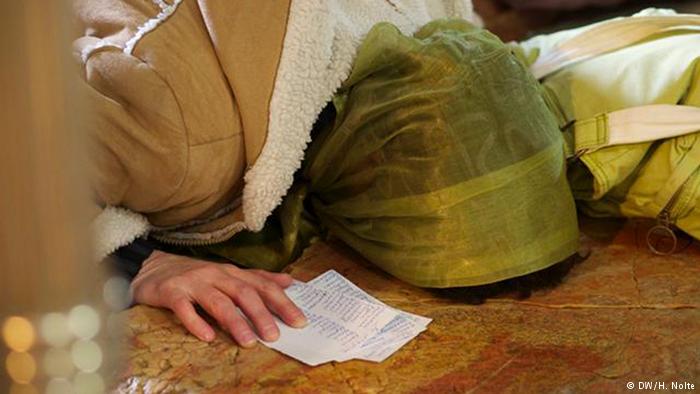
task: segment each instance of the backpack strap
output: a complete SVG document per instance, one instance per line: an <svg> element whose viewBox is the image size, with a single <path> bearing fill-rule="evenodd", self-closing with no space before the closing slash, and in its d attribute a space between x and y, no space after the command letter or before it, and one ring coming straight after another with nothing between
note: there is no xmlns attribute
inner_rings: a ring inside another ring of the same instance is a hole
<svg viewBox="0 0 700 394"><path fill-rule="evenodd" d="M700 107L677 105L647 105L621 110L599 115L593 118L575 122L569 129L569 133L573 131L574 152L576 159L582 155L605 147L654 141L677 137L700 132ZM660 213L670 202L687 180L700 169L700 143L695 143L682 157L669 178L659 185L659 189L651 203Z"/></svg>
<svg viewBox="0 0 700 394"><path fill-rule="evenodd" d="M568 137L567 156L576 159L583 155L606 147L662 140L700 132L700 107L677 105L646 105L603 114L588 119L577 121L571 125L567 131ZM692 173L700 167L700 143L696 143L693 147L684 157L673 176L659 192L655 202L659 207L663 207L680 186Z"/></svg>
<svg viewBox="0 0 700 394"><path fill-rule="evenodd" d="M639 143L671 138L693 133L700 132L700 107L680 105L645 105L602 114L589 119L577 121L572 125L574 146L573 150L577 155L610 146Z"/></svg>
<svg viewBox="0 0 700 394"><path fill-rule="evenodd" d="M534 62L531 69L536 78L541 79L573 64L636 44L660 35L685 32L700 32L700 15L667 15L665 16L637 16L617 19L601 23L557 45L555 49L543 55Z"/></svg>

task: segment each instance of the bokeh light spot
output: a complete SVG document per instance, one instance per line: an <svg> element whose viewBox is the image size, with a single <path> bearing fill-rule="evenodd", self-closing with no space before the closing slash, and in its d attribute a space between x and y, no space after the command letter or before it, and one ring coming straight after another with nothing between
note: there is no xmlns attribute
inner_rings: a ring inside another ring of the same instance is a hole
<svg viewBox="0 0 700 394"><path fill-rule="evenodd" d="M6 359L6 369L8 374L13 381L18 383L25 384L30 383L36 374L37 369L35 360L30 354L22 352L11 352Z"/></svg>
<svg viewBox="0 0 700 394"><path fill-rule="evenodd" d="M18 384L16 383L11 385L9 390L9 394L38 394L38 391L36 387L30 384Z"/></svg>
<svg viewBox="0 0 700 394"><path fill-rule="evenodd" d="M103 297L106 304L114 311L119 311L128 307L131 303L130 285L129 281L124 278L115 276L108 279L103 287Z"/></svg>
<svg viewBox="0 0 700 394"><path fill-rule="evenodd" d="M98 313L92 307L85 305L78 305L71 309L68 318L68 325L72 333L77 337L83 339L91 339L99 332L100 326L100 318Z"/></svg>
<svg viewBox="0 0 700 394"><path fill-rule="evenodd" d="M94 372L101 367L103 355L100 347L96 342L88 340L78 340L71 346L71 357L75 366L83 372Z"/></svg>
<svg viewBox="0 0 700 394"><path fill-rule="evenodd" d="M70 353L68 350L56 348L50 348L44 353L42 365L44 373L51 377L67 377L71 376L75 369Z"/></svg>
<svg viewBox="0 0 700 394"><path fill-rule="evenodd" d="M68 326L68 319L64 314L58 313L49 313L44 315L40 323L39 328L41 336L45 342L54 347L62 347L67 345L73 338Z"/></svg>
<svg viewBox="0 0 700 394"><path fill-rule="evenodd" d="M25 352L31 348L35 340L35 331L31 322L25 318L17 316L13 316L6 319L3 325L3 337L7 347L16 352Z"/></svg>
<svg viewBox="0 0 700 394"><path fill-rule="evenodd" d="M47 384L45 392L47 394L61 394L72 393L74 392L74 388L70 381L64 378L52 378Z"/></svg>
<svg viewBox="0 0 700 394"><path fill-rule="evenodd" d="M105 386L104 382L102 378L99 374L93 373L87 373L79 372L75 377L73 383L74 388L76 394L88 394L103 393L105 390Z"/></svg>

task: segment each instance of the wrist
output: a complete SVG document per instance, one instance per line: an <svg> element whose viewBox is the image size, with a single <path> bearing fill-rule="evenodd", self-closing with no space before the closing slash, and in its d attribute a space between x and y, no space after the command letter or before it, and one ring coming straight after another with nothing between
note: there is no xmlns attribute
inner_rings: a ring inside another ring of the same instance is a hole
<svg viewBox="0 0 700 394"><path fill-rule="evenodd" d="M107 260L114 273L124 276L131 280L140 272L146 260L150 258L157 246L147 239L140 238L135 240L131 243L120 248L111 255Z"/></svg>
<svg viewBox="0 0 700 394"><path fill-rule="evenodd" d="M154 249L150 255L145 259L143 263L143 267L146 267L147 265L151 265L157 262L159 262L168 256L169 256L169 254L165 252L158 250Z"/></svg>

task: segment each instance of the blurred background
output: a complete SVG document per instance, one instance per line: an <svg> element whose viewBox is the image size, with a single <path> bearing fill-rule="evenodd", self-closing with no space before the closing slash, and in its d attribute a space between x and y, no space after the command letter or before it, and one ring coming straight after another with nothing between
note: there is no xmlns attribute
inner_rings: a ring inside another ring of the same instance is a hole
<svg viewBox="0 0 700 394"><path fill-rule="evenodd" d="M670 8L679 12L694 13L700 13L700 0L679 0L659 1L637 0L473 0L474 6L477 12L483 19L487 28L498 35L505 41L520 40L538 33L545 33L578 26L618 16L628 16L647 8Z"/></svg>
<svg viewBox="0 0 700 394"><path fill-rule="evenodd" d="M86 113L78 92L78 68L72 57L70 44L75 34L71 30L70 3L66 1L28 0L16 1L2 1L0 20L0 41L2 45L0 87L0 221L0 393L94 393L106 391L110 359L116 352L107 350L109 331L110 310L117 311L126 305L113 306L115 290L124 294L125 285L104 275L100 265L90 262L89 219L90 198L84 173L85 166L83 150L85 133L81 125Z"/></svg>
<svg viewBox="0 0 700 394"><path fill-rule="evenodd" d="M69 2L40 0L4 0L0 18L0 40L2 44L0 87L0 217L0 393L93 393L107 390L118 350L109 347L110 339L119 333L119 311L128 305L128 284L122 279L108 276L99 265L90 261L89 232L90 198L85 179L84 144L86 133L80 122L89 113L81 103L77 81L78 68L73 60L70 43L77 33L72 31ZM474 0L475 7L488 28L507 41L526 38L531 35L580 25L620 15L629 15L647 7L673 8L680 11L700 13L700 1L548 0Z"/></svg>

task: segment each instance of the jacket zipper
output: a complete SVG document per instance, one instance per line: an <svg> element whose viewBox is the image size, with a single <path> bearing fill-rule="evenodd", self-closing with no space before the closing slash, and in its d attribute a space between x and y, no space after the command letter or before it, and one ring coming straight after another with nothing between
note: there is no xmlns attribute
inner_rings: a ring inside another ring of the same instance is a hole
<svg viewBox="0 0 700 394"><path fill-rule="evenodd" d="M664 256L674 254L676 250L678 240L675 231L675 222L678 215L674 210L681 195L685 193L688 185L693 178L693 176L691 176L681 185L661 211L656 218L657 224L648 231L647 236L647 247L655 254ZM672 240L672 246L669 251L658 250L653 244L652 246L651 237L655 234L665 235Z"/></svg>
<svg viewBox="0 0 700 394"><path fill-rule="evenodd" d="M165 244L176 246L208 246L223 242L229 239L239 232L244 230L232 230L225 233L227 235L215 237L208 239L174 239L167 236L167 234L159 235L161 234L154 234L153 238Z"/></svg>

